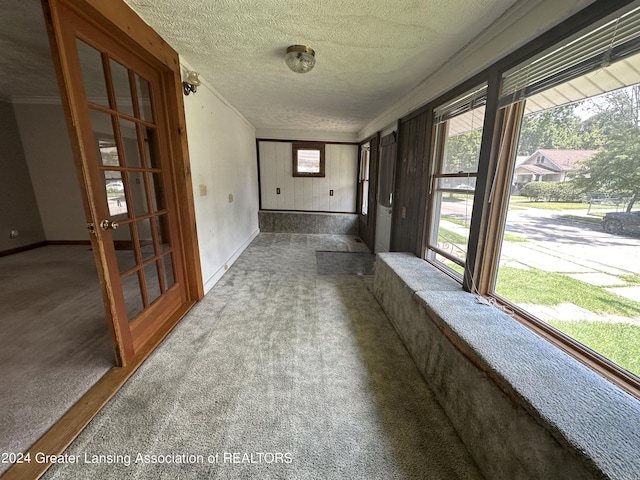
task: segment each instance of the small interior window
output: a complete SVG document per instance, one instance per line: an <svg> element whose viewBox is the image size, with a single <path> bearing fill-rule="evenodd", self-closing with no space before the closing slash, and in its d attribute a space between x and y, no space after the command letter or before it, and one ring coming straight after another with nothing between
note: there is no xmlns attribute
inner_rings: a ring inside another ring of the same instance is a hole
<svg viewBox="0 0 640 480"><path fill-rule="evenodd" d="M325 177L324 143L293 143L293 177Z"/></svg>

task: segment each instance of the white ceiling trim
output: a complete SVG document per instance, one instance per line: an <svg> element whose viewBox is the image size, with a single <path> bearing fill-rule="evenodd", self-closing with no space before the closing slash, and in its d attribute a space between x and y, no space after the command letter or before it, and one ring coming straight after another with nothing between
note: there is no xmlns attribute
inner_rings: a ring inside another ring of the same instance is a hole
<svg viewBox="0 0 640 480"><path fill-rule="evenodd" d="M238 117L255 131L255 126L233 105L217 90L209 83L205 77L199 74L198 78L201 80L201 84L198 88L198 92L203 87L216 97L226 106L235 113ZM186 79L186 71L198 71L193 67L181 56L179 56L179 60L181 67L182 80ZM189 101L190 94L189 96L185 96L184 102ZM195 98L196 94L192 94Z"/></svg>
<svg viewBox="0 0 640 480"><path fill-rule="evenodd" d="M338 132L324 132L297 130L267 129L256 129L256 138L260 139L302 141L336 142L358 143L358 138L356 133Z"/></svg>

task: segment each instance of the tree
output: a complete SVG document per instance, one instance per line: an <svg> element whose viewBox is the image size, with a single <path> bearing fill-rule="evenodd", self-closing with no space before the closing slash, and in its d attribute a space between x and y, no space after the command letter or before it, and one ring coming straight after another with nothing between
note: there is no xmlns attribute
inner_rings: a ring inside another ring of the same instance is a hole
<svg viewBox="0 0 640 480"><path fill-rule="evenodd" d="M590 117L584 121L582 131L585 132L599 131L605 139L609 137L623 125L640 127L640 85L634 85L634 86L621 89L607 93L588 102L586 109L591 112L596 112Z"/></svg>
<svg viewBox="0 0 640 480"><path fill-rule="evenodd" d="M577 184L586 191L600 191L618 195L629 199L627 206L627 212L631 211L640 194L640 127L636 126L631 122L625 122L617 125L617 130L613 131L603 149L594 156L584 161L578 172Z"/></svg>
<svg viewBox="0 0 640 480"><path fill-rule="evenodd" d="M447 140L446 148L445 171L450 173L465 172L477 172L482 134L482 129L477 129L449 137Z"/></svg>
<svg viewBox="0 0 640 480"><path fill-rule="evenodd" d="M591 132L586 133L581 129L582 121L575 113L576 105L572 104L544 110L526 115L523 120L518 148L518 155L530 155L539 149L580 149L591 148L594 141Z"/></svg>

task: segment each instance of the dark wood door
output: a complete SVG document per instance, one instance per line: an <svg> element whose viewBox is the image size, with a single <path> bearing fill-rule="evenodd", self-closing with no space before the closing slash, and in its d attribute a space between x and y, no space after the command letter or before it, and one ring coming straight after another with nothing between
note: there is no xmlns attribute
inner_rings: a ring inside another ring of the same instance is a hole
<svg viewBox="0 0 640 480"><path fill-rule="evenodd" d="M376 191L378 171L378 164L379 136L375 135L360 145L359 175L358 194L358 199L359 227L358 232L359 236L373 253L375 248L376 214L377 205L376 196ZM364 154L363 146L368 143L368 153ZM363 212L363 203L366 203L366 207Z"/></svg>
<svg viewBox="0 0 640 480"><path fill-rule="evenodd" d="M422 242L426 208L428 168L427 159L431 139L428 120L430 112L423 112L409 119L401 121L399 125L398 146L398 161L396 168L393 208L393 216L391 242L391 251L401 251L412 252L420 257L422 250Z"/></svg>

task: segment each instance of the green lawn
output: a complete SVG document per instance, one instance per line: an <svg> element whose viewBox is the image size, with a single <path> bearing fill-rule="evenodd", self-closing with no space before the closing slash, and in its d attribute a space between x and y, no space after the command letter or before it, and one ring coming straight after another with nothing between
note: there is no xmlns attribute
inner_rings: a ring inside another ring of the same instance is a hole
<svg viewBox="0 0 640 480"><path fill-rule="evenodd" d="M496 289L496 293L515 304L524 303L553 306L562 303L571 302L594 313L611 314L629 317L640 317L640 304L608 292L603 289L557 273L533 269L527 270L508 267L500 267ZM640 326L628 323L616 323L589 321L576 318L570 321L550 320L549 324L629 371L640 376ZM640 275L629 275L621 278L632 284L640 284Z"/></svg>
<svg viewBox="0 0 640 480"><path fill-rule="evenodd" d="M630 317L640 317L640 303L618 296L603 289L557 273L533 269L528 270L504 266L499 269L496 288L496 293L515 304L524 303L553 306L562 303L570 302L595 313L612 314Z"/></svg>
<svg viewBox="0 0 640 480"><path fill-rule="evenodd" d="M624 323L612 323L585 321L548 321L549 324L636 375L640 376L640 345L638 341L640 337L640 326Z"/></svg>
<svg viewBox="0 0 640 480"><path fill-rule="evenodd" d="M444 228L440 227L438 233L438 241L444 243L464 245L468 244L467 243L467 238L457 233Z"/></svg>
<svg viewBox="0 0 640 480"><path fill-rule="evenodd" d="M517 206L532 208L550 210L584 210L586 211L589 207L589 205L584 203L560 202L534 202L526 201L516 203Z"/></svg>
<svg viewBox="0 0 640 480"><path fill-rule="evenodd" d="M528 239L513 234L505 233L503 237L504 240L510 242L528 242Z"/></svg>
<svg viewBox="0 0 640 480"><path fill-rule="evenodd" d="M574 215L562 215L561 218L572 220L583 221L597 224L601 223L601 217L605 215L603 214L600 216L596 216L590 217Z"/></svg>
<svg viewBox="0 0 640 480"><path fill-rule="evenodd" d="M618 277L627 283L634 285L640 285L640 274L634 274L632 275L622 275Z"/></svg>
<svg viewBox="0 0 640 480"><path fill-rule="evenodd" d="M443 216L442 219L455 224L469 228L469 224L466 220L457 218L455 217L447 216Z"/></svg>

